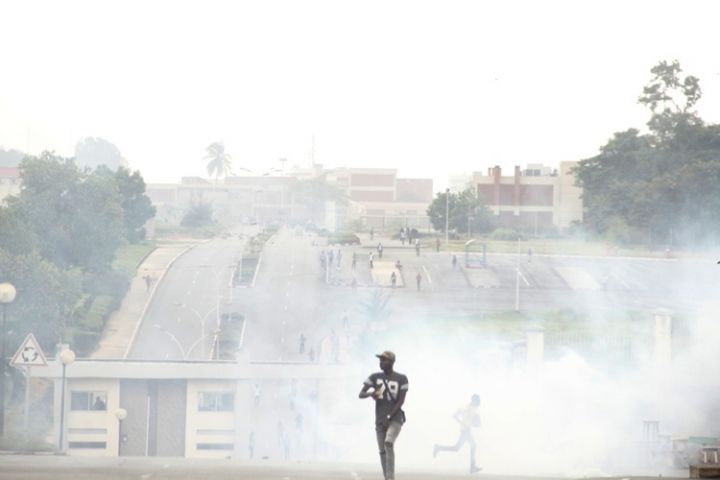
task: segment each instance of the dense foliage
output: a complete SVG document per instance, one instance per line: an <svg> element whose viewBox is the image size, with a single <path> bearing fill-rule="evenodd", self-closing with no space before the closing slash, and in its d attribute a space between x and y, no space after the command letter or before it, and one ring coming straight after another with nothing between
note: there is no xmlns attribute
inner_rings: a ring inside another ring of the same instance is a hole
<svg viewBox="0 0 720 480"><path fill-rule="evenodd" d="M119 246L144 239L144 224L156 213L145 193L145 184L138 172L131 173L122 167L113 172L104 165L94 170L78 168L72 159L62 158L46 152L38 157L26 157L20 164L22 187L19 195L7 198L0 211L0 282L9 281L16 287L18 294L11 307L8 330L12 332L8 345L15 343L31 330L46 347L65 339L99 296L121 298L127 288L127 280L111 270L111 265Z"/></svg>
<svg viewBox="0 0 720 480"><path fill-rule="evenodd" d="M694 109L701 96L699 80L692 76L683 76L679 63L661 62L650 70L653 76L638 101L649 108L651 115L648 125L649 133L641 134L636 128L616 133L600 150L600 155L580 161L575 170L579 185L583 187L583 198L585 209L585 223L590 229L611 239L623 242L646 242L671 246L678 243L691 244L718 241L720 230L720 125L706 125Z"/></svg>
<svg viewBox="0 0 720 480"><path fill-rule="evenodd" d="M428 208L427 213L435 230L444 232L446 220L446 211L449 211L448 220L449 229L458 233L486 233L494 229L494 223L492 213L482 201L474 193L471 188L459 193L447 193L443 192L437 193L436 197Z"/></svg>

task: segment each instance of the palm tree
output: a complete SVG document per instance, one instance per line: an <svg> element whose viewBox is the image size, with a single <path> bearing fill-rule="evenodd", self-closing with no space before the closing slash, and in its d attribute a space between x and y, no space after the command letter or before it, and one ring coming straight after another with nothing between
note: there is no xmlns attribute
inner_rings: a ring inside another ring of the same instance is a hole
<svg viewBox="0 0 720 480"><path fill-rule="evenodd" d="M215 183L217 184L218 179L220 176L224 176L231 172L231 156L225 150L224 144L221 142L214 142L206 148L207 153L204 158L209 160L207 166L208 176L215 176Z"/></svg>

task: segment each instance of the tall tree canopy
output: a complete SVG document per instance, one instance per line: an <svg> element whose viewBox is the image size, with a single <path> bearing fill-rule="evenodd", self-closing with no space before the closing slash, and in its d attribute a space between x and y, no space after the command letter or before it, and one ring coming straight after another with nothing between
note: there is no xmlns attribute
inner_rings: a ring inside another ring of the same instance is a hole
<svg viewBox="0 0 720 480"><path fill-rule="evenodd" d="M494 223L492 213L482 201L474 193L472 189L467 189L459 193L451 193L439 192L427 210L428 215L435 230L444 232L446 220L446 208L449 212L448 229L460 232L484 233L494 229Z"/></svg>
<svg viewBox="0 0 720 480"><path fill-rule="evenodd" d="M700 82L695 76L683 76L679 63L662 61L651 69L652 78L637 101L649 108L651 115L647 125L650 131L644 135L634 128L615 133L597 156L580 161L575 171L579 185L583 187L583 199L585 207L585 223L596 232L625 240L649 239L651 243L668 243L706 241L719 238L720 230L720 125L705 125L694 109L701 97Z"/></svg>
<svg viewBox="0 0 720 480"><path fill-rule="evenodd" d="M117 146L105 139L97 137L87 137L82 139L76 144L75 151L75 163L82 168L87 167L91 169L104 166L112 170L122 167L127 167L128 163L123 157Z"/></svg>

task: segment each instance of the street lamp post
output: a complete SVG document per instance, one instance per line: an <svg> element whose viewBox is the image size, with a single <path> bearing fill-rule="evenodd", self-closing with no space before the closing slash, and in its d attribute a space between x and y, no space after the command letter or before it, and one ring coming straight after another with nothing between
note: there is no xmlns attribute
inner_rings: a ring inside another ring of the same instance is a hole
<svg viewBox="0 0 720 480"><path fill-rule="evenodd" d="M515 311L518 312L520 311L520 260L519 262L520 256L520 238L518 237L517 241L516 264L516 275L515 298Z"/></svg>
<svg viewBox="0 0 720 480"><path fill-rule="evenodd" d="M445 232L445 245L448 246L449 242L449 197L450 189L446 187L446 199Z"/></svg>
<svg viewBox="0 0 720 480"><path fill-rule="evenodd" d="M66 368L66 367L74 362L75 358L75 354L71 349L62 350L59 355L62 366L61 396L60 416L59 451L64 452L64 431L65 401Z"/></svg>
<svg viewBox="0 0 720 480"><path fill-rule="evenodd" d="M0 302L2 305L2 331L0 332L1 338L0 342L1 346L0 357L0 437L4 435L5 394L4 386L5 384L6 345L6 315L7 305L14 301L16 294L16 290L12 284L6 282L0 284Z"/></svg>
<svg viewBox="0 0 720 480"><path fill-rule="evenodd" d="M123 408L119 408L115 410L114 414L118 421L118 458L121 454L121 449L122 437L121 428L122 422L127 416L127 410Z"/></svg>

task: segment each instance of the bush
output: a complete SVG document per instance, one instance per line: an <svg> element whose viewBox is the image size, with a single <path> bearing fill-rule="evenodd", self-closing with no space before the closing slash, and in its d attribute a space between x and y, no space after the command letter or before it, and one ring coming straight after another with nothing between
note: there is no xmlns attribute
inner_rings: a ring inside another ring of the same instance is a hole
<svg viewBox="0 0 720 480"><path fill-rule="evenodd" d="M120 296L121 299L129 288L130 282L124 273L117 271L111 270L85 276L83 288L86 293L95 296Z"/></svg>
<svg viewBox="0 0 720 480"><path fill-rule="evenodd" d="M524 238L522 234L513 229L503 228L497 228L490 234L489 238L493 240L514 241L519 239L523 240Z"/></svg>
<svg viewBox="0 0 720 480"><path fill-rule="evenodd" d="M190 206L190 207L181 220L181 226L186 227L198 227L207 226L213 223L212 214L213 216L212 206L207 203L198 203Z"/></svg>

